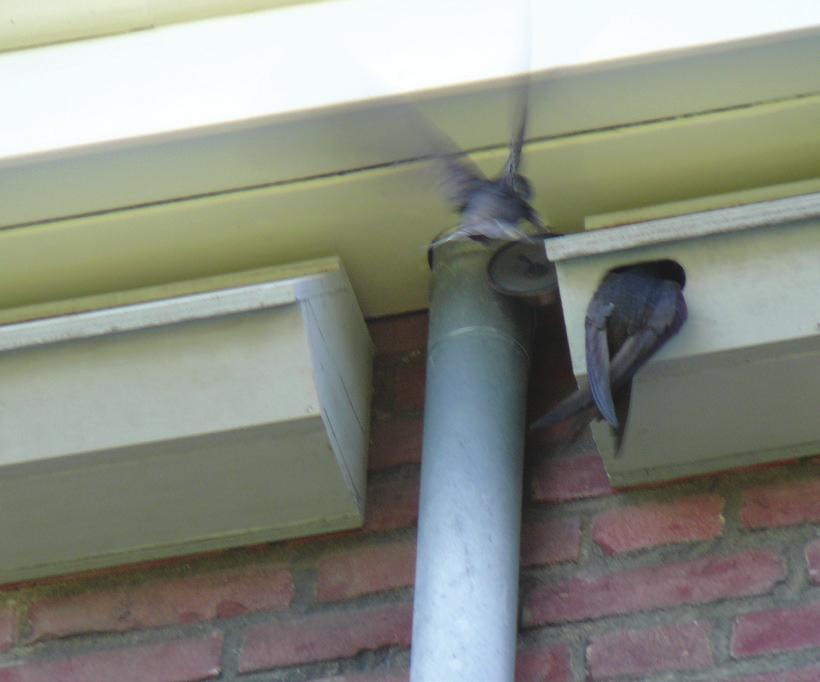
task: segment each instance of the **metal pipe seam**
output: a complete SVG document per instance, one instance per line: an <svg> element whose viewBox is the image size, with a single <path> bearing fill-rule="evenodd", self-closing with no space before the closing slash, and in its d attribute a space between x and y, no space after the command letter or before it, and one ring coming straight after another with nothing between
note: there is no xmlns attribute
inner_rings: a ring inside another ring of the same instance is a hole
<svg viewBox="0 0 820 682"><path fill-rule="evenodd" d="M473 326L458 329L450 332L438 340L432 345L428 344L428 356L435 352L436 348L447 342L449 340L464 335L484 336L488 338L493 338L508 342L515 347L529 360L530 355L528 349L512 336L500 333L495 329L491 327L473 325Z"/></svg>

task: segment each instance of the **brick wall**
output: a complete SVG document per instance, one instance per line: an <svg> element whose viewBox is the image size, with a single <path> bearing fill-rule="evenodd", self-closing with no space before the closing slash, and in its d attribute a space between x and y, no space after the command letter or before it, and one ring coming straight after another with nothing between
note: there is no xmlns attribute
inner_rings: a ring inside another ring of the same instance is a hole
<svg viewBox="0 0 820 682"><path fill-rule="evenodd" d="M601 463L588 440L562 447L560 430L529 444L522 553L519 679L558 682L589 680L733 680L737 682L817 682L820 672L820 458L617 494L609 488ZM418 315L372 323L371 331L378 348L367 518L362 530L0 588L0 682L149 682L153 680L328 680L354 682L406 680L409 658L424 372L425 317ZM562 340L546 337L537 344L542 352L534 372L533 411L572 385ZM546 330L561 320L547 319Z"/></svg>

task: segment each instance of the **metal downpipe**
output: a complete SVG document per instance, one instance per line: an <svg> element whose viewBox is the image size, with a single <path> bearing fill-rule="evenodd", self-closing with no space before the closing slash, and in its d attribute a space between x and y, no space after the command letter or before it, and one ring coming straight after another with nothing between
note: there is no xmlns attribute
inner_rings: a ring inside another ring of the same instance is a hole
<svg viewBox="0 0 820 682"><path fill-rule="evenodd" d="M451 242L436 249L429 333L416 576L410 677L415 682L440 682L446 680L512 680L514 675L517 631L519 554L526 395L532 312L519 301L503 297L491 290L485 270L491 251L473 242Z"/></svg>

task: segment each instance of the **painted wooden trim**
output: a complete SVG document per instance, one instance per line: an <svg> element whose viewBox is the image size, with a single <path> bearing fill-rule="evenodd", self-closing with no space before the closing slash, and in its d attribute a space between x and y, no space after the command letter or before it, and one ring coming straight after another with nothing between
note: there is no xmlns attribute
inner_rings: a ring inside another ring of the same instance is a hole
<svg viewBox="0 0 820 682"><path fill-rule="evenodd" d="M664 243L806 220L820 217L820 192L806 195L688 214L669 218L647 221L605 230L570 235L545 241L545 247L548 258L555 262Z"/></svg>

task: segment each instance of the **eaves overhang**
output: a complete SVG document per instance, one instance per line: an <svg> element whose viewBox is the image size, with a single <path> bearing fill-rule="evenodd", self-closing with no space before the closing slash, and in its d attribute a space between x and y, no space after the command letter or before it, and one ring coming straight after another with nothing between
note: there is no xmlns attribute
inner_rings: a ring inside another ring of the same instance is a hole
<svg viewBox="0 0 820 682"><path fill-rule="evenodd" d="M535 186L537 207L558 231L581 230L587 217L778 185L813 182L820 168L820 71L809 67L820 52L820 6L795 0L770 7L743 5L743 11L716 16L713 2L692 2L674 16L656 3L531 3L529 20L504 3L383 2L347 0L281 8L0 55L0 84L13 94L0 117L0 255L0 308L32 305L332 255L341 256L366 315L379 315L426 307L428 274L424 247L432 236L455 220L440 198L430 163L425 121L440 128L490 173L501 165L516 101L516 77L531 72L531 111L525 170Z"/></svg>

